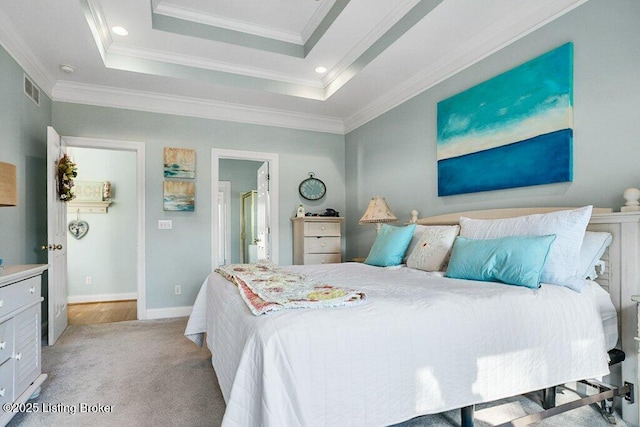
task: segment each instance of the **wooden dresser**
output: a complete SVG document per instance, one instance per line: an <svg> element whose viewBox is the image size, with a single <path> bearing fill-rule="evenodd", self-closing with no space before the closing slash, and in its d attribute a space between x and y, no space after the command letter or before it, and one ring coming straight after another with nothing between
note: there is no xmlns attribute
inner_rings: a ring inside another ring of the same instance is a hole
<svg viewBox="0 0 640 427"><path fill-rule="evenodd" d="M315 264L338 263L342 262L341 253L341 225L344 218L340 217L295 217L291 219L293 223L293 262L295 265L308 264Z"/></svg>
<svg viewBox="0 0 640 427"><path fill-rule="evenodd" d="M13 403L20 404L25 402L34 395L38 395L40 386L48 376L41 372L41 304L43 299L41 295L41 281L42 273L47 269L48 265L22 265L18 266L10 266L0 269L0 404ZM0 425L6 425L17 411L0 411Z"/></svg>

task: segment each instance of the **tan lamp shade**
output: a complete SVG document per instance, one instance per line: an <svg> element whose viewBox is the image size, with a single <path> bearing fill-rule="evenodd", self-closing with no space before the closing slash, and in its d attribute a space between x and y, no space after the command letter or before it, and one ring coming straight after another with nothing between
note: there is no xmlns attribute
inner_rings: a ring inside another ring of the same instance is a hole
<svg viewBox="0 0 640 427"><path fill-rule="evenodd" d="M17 206L17 195L16 172L16 166L5 162L0 162L0 206Z"/></svg>
<svg viewBox="0 0 640 427"><path fill-rule="evenodd" d="M398 219L391 211L386 202L385 198L377 196L370 200L367 210L359 221L360 224L373 223L378 224L397 221Z"/></svg>

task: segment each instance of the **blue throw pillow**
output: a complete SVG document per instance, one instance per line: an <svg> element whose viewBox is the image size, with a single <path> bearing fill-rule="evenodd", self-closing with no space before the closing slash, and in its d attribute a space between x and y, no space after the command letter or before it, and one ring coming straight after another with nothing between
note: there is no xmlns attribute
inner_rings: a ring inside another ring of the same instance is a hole
<svg viewBox="0 0 640 427"><path fill-rule="evenodd" d="M544 236L513 236L494 239L469 239L462 237L457 237L453 247L450 262L444 277L484 281L498 282L531 288L539 288L541 276L550 248L556 237L554 234Z"/></svg>
<svg viewBox="0 0 640 427"><path fill-rule="evenodd" d="M365 261L365 264L377 266L393 266L401 264L406 251L411 241L416 225L414 224L402 227L391 226L383 224Z"/></svg>

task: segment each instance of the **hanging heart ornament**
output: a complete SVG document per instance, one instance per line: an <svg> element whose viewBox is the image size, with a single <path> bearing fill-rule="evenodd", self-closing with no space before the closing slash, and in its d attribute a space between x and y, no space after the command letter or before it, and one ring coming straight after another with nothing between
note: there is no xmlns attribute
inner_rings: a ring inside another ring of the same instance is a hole
<svg viewBox="0 0 640 427"><path fill-rule="evenodd" d="M82 220L73 220L69 222L68 227L69 231L75 239L80 239L84 237L88 233L89 229L89 225L86 221Z"/></svg>

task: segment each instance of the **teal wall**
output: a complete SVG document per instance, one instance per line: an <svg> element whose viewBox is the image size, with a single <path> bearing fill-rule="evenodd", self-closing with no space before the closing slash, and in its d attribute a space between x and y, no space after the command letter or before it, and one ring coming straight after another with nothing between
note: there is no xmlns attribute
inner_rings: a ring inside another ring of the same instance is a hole
<svg viewBox="0 0 640 427"><path fill-rule="evenodd" d="M40 95L40 106L38 106L25 95L23 89L23 70L4 49L0 46L0 161L7 162L16 165L17 173L18 203L17 207L0 207L0 256L6 265L47 262L47 253L40 250L40 246L47 243L46 182L46 140L47 126L51 124L52 105L50 100L41 90Z"/></svg>
<svg viewBox="0 0 640 427"><path fill-rule="evenodd" d="M478 63L404 103L346 135L346 183L347 205L346 217L347 257L366 256L375 236L372 226L359 226L357 221L365 210L369 199L376 195L384 196L395 214L404 222L408 221L411 209L418 209L421 216L478 209L531 206L576 206L590 204L617 210L625 203L621 193L628 187L640 187L640 174L638 164L640 157L640 126L638 102L640 98L640 43L640 0L591 0L583 5ZM570 41L574 42L574 105L573 182L444 197L437 197L436 144L436 106L438 102Z"/></svg>
<svg viewBox="0 0 640 427"><path fill-rule="evenodd" d="M312 171L328 185L327 196L321 201L306 205L309 210L323 211L326 206L342 212L345 206L345 190L344 137L339 135L170 115L56 102L53 107L53 125L61 135L119 140L140 141L145 142L146 162L146 213L146 289L147 309L191 306L203 281L211 269L211 148L279 153L280 177L279 196L280 264L292 264L292 228L290 220L299 204L303 202L297 191L299 183ZM196 193L195 212L164 212L163 207L162 187L163 177L163 147L191 148L196 150ZM157 230L157 222L161 219L172 219L173 230ZM174 295L174 285L182 285L182 295Z"/></svg>

